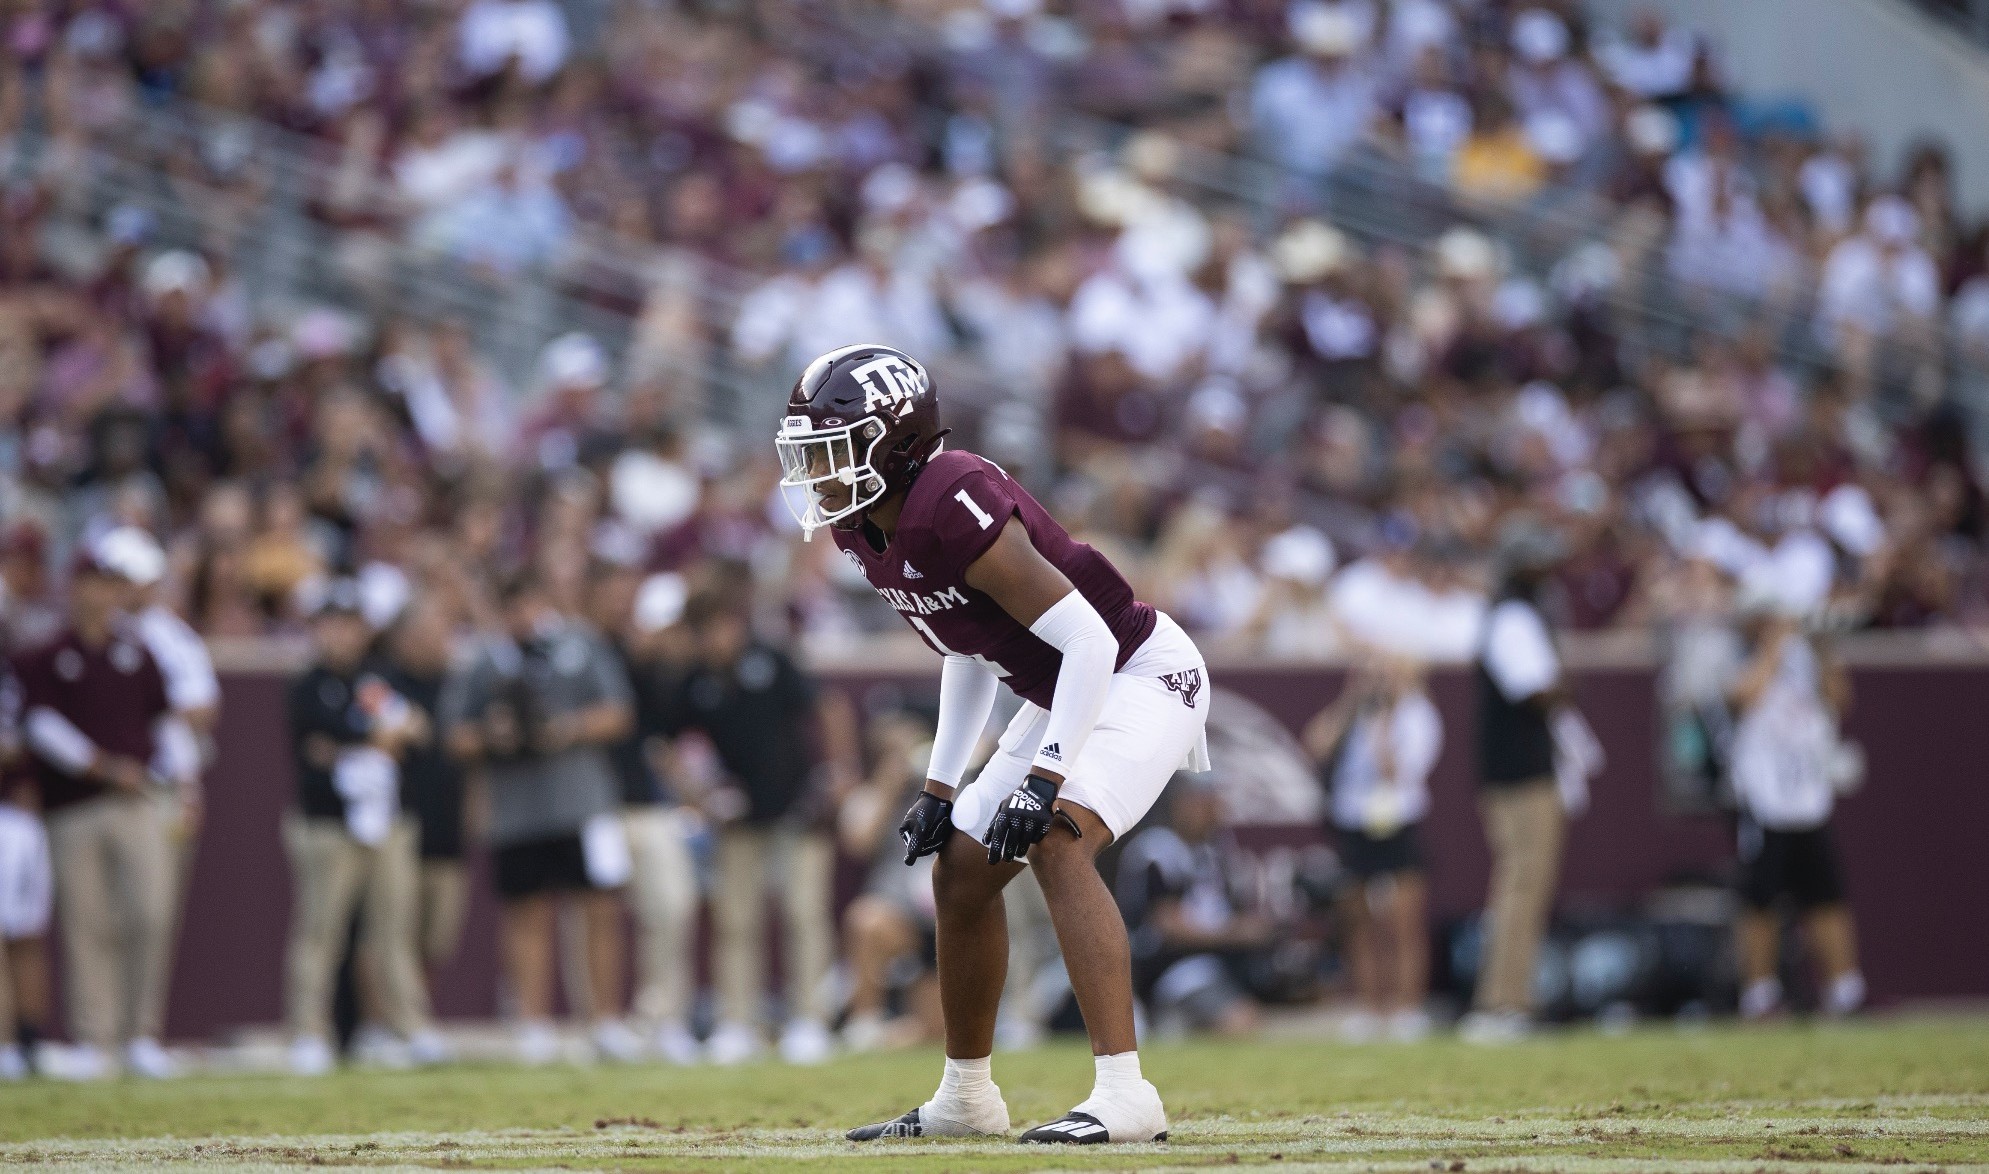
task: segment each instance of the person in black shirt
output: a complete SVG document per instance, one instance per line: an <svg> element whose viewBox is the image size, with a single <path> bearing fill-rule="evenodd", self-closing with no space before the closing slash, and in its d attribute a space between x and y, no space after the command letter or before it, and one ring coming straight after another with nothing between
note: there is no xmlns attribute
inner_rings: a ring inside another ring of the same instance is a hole
<svg viewBox="0 0 1989 1174"><path fill-rule="evenodd" d="M767 890L777 889L785 921L785 997L790 1017L781 1038L781 1056L793 1064L826 1060L831 1044L819 987L831 961L834 844L826 829L836 802L856 773L851 769L819 771L813 741L818 729L832 750L830 762L850 763L855 740L847 706L820 698L815 683L786 653L755 638L738 591L694 596L685 610L697 658L667 703L663 729L674 738L695 732L709 743L722 777L701 796L706 814L720 824L715 895L720 1022L708 1046L714 1062L735 1063L751 1058L762 1046L756 1024L764 997L762 920Z"/></svg>
<svg viewBox="0 0 1989 1174"><path fill-rule="evenodd" d="M423 716L364 662L373 635L360 611L358 586L346 579L328 584L310 622L316 661L291 682L286 699L297 782L297 806L284 819L283 836L293 869L295 896L286 964L286 1009L292 1036L290 1067L299 1075L321 1075L331 1068L330 1017L333 982L356 905L363 903L361 943L378 968L379 995L388 1024L406 1039L416 1060L441 1059L445 1051L431 1024L427 995L415 953L411 918L417 862L417 824L399 811L399 760L410 744L432 735Z"/></svg>
<svg viewBox="0 0 1989 1174"><path fill-rule="evenodd" d="M608 640L634 689L635 728L607 751L621 784L621 816L631 851L630 904L637 924L635 1009L649 1031L654 1052L670 1063L691 1064L701 1059L701 1045L688 1026L694 985L691 944L699 898L691 838L699 825L694 812L677 803L659 762L669 699L689 661L688 633L681 621L685 588L681 576L661 573L643 580L631 566L603 564L590 587L590 620Z"/></svg>
<svg viewBox="0 0 1989 1174"><path fill-rule="evenodd" d="M1263 916L1240 907L1231 889L1231 878L1237 870L1236 844L1226 824L1223 800L1212 776L1182 773L1168 790L1168 823L1143 829L1128 840L1118 865L1115 896L1128 926L1136 981L1151 1014L1170 1025L1229 1036L1254 1034L1260 1021L1259 1008L1244 979L1247 961L1276 945L1277 927Z"/></svg>
<svg viewBox="0 0 1989 1174"><path fill-rule="evenodd" d="M387 636L385 678L423 719L426 735L407 744L401 762L401 807L417 822L420 860L415 917L415 937L423 962L432 969L444 965L457 953L467 901L467 872L464 855L464 781L461 766L443 747L436 718L449 667L453 632L448 611L439 599L425 595L409 604Z"/></svg>

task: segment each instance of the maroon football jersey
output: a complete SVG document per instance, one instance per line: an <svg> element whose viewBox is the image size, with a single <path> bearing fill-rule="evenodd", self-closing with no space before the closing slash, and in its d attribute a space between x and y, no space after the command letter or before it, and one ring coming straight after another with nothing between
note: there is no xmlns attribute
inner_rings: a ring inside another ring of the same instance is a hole
<svg viewBox="0 0 1989 1174"><path fill-rule="evenodd" d="M154 748L153 724L169 711L163 676L134 626L122 622L103 648L88 649L72 630L66 630L50 645L15 659L24 712L45 705L67 719L103 751L150 763ZM45 807L55 809L99 796L110 790L105 784L77 779L49 765L39 770Z"/></svg>
<svg viewBox="0 0 1989 1174"><path fill-rule="evenodd" d="M991 546L1011 516L1020 518L1037 552L1064 574L1101 616L1118 641L1117 664L1122 667L1153 631L1157 615L1152 607L1135 599L1130 585L1101 553L1074 540L1028 492L993 463L965 451L948 451L933 458L911 485L892 540L880 553L863 530L831 530L839 547L858 564L873 588L905 618L927 644L942 654L972 656L991 664L1016 695L1045 708L1051 705L1062 653L1034 635L991 598L966 584L965 570Z"/></svg>

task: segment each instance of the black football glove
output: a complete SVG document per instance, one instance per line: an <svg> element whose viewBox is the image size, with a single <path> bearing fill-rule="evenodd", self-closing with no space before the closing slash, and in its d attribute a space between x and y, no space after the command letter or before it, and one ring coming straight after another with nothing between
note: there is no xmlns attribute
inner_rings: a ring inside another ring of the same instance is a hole
<svg viewBox="0 0 1989 1174"><path fill-rule="evenodd" d="M909 866L920 857L939 852L950 836L952 829L950 818L954 803L927 791L921 791L899 825L898 832L906 847L905 864Z"/></svg>
<svg viewBox="0 0 1989 1174"><path fill-rule="evenodd" d="M999 807L990 827L987 838L989 864L1022 859L1031 847L1043 840L1059 815L1051 809L1059 789L1057 784L1042 776L1031 774ZM1075 822L1067 816L1062 816L1075 835L1082 835Z"/></svg>

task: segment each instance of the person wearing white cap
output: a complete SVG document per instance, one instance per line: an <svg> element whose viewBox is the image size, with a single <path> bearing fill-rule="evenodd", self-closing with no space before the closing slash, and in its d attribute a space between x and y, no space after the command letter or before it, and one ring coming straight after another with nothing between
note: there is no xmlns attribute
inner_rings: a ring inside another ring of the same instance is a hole
<svg viewBox="0 0 1989 1174"><path fill-rule="evenodd" d="M126 606L147 649L163 676L172 713L156 727L157 746L150 772L164 785L154 790L162 818L172 838L176 864L172 899L172 938L177 938L197 850L203 803L203 773L214 757L212 737L219 714L221 695L215 667L204 639L160 597L167 566L166 553L150 532L128 524L111 529L95 540L100 558L130 584L130 597Z"/></svg>
<svg viewBox="0 0 1989 1174"><path fill-rule="evenodd" d="M1365 136L1378 111L1376 78L1364 56L1374 25L1372 8L1358 0L1300 0L1288 9L1287 24L1298 54L1265 65L1253 80L1249 105L1251 130L1266 155L1297 176L1324 176Z"/></svg>
<svg viewBox="0 0 1989 1174"><path fill-rule="evenodd" d="M1267 541L1257 555L1264 586L1255 612L1241 629L1250 646L1261 654L1274 657L1309 658L1332 654L1340 648L1339 632L1327 586L1335 566L1335 551L1329 537L1310 526L1300 525L1284 530Z"/></svg>
<svg viewBox="0 0 1989 1174"><path fill-rule="evenodd" d="M70 625L54 642L14 661L21 692L23 742L35 761L56 873L59 923L65 954L66 1005L76 1046L61 1076L79 1079L101 1079L114 1073L113 1048L122 1045L124 1065L135 1075L156 1079L175 1075L178 1067L160 1045L170 964L174 865L168 830L152 797L159 723L171 713L164 677L123 607L131 585L96 542L82 543L70 588Z"/></svg>
<svg viewBox="0 0 1989 1174"><path fill-rule="evenodd" d="M1938 268L1917 241L1920 220L1910 204L1899 196L1883 195L1872 200L1865 210L1862 232L1845 238L1832 249L1825 263L1818 293L1818 329L1823 341L1834 347L1841 360L1856 372L1869 363L1872 346L1902 331L1923 331L1931 325L1940 309L1941 286Z"/></svg>
<svg viewBox="0 0 1989 1174"><path fill-rule="evenodd" d="M602 557L597 542L597 558L606 565L595 577L590 590L590 620L609 640L634 690L634 722L630 735L608 748L621 786L621 819L631 851L628 901L636 923L634 1013L643 1022L650 1047L666 1062L682 1065L700 1062L704 1054L689 1024L695 986L691 945L700 900L691 840L697 829L696 816L679 802L658 762L663 744L664 701L690 662L689 633L681 621L689 593L683 575L667 572L643 576L636 560L612 561Z"/></svg>
<svg viewBox="0 0 1989 1174"><path fill-rule="evenodd" d="M1738 924L1737 948L1742 984L1740 1011L1748 1019L1775 1013L1782 1001L1778 956L1782 904L1794 906L1822 976L1821 1010L1837 1017L1856 1010L1864 1000L1865 982L1858 965L1856 932L1831 831L1836 795L1862 777L1855 751L1840 740L1837 724L1849 698L1849 676L1820 643L1802 631L1805 603L1773 573L1752 575L1742 582L1740 607L1752 638L1752 654L1731 685L1730 696L1739 717L1733 739L1731 779L1740 814L1739 843L1743 913Z"/></svg>
<svg viewBox="0 0 1989 1174"><path fill-rule="evenodd" d="M1543 8L1531 8L1522 11L1514 18L1509 35L1514 56L1505 80L1508 92L1523 121L1530 123L1539 116L1550 112L1564 117L1575 136L1573 154L1585 154L1587 147L1608 132L1612 114L1608 99L1590 66L1571 53L1571 32L1560 16Z"/></svg>

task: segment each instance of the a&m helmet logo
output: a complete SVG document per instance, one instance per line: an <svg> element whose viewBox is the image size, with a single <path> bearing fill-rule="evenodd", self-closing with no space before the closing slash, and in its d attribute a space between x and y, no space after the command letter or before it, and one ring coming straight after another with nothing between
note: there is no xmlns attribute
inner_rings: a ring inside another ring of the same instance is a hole
<svg viewBox="0 0 1989 1174"><path fill-rule="evenodd" d="M850 374L865 390L865 412L886 412L899 418L909 413L917 397L929 388L928 376L922 368L891 355L881 355L851 370Z"/></svg>

